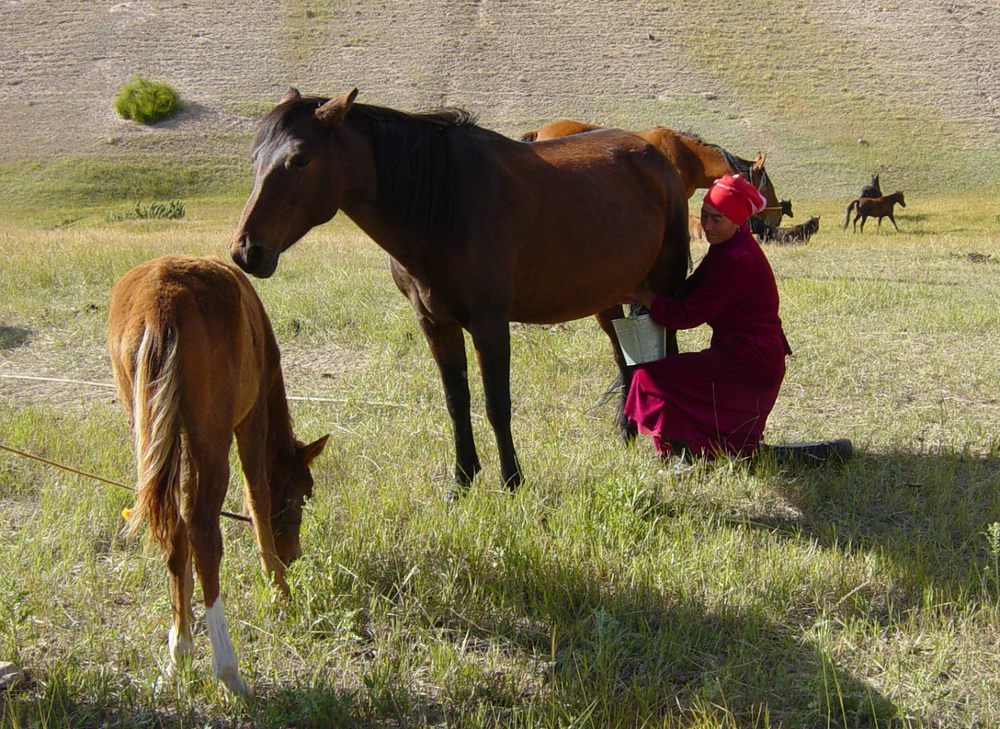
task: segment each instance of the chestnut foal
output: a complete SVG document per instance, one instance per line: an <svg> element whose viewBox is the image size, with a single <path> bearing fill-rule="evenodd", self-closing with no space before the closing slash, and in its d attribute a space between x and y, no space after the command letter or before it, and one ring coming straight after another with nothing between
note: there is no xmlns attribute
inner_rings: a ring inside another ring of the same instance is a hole
<svg viewBox="0 0 1000 729"><path fill-rule="evenodd" d="M217 259L169 256L142 263L124 275L112 290L107 338L118 393L131 425L138 467L137 500L128 522L132 533L147 519L151 535L165 553L169 571L173 621L169 634L170 673L193 648L191 636L192 556L202 588L215 675L234 693L248 695L228 632L219 593L219 570L223 549L219 517L229 482L229 454L234 432L243 469L245 490L263 568L283 594L289 594L284 567L301 554L299 536L304 501L311 496L314 484L308 465L321 453L328 435L306 446L293 438L277 345L266 313L250 282L238 269Z"/></svg>

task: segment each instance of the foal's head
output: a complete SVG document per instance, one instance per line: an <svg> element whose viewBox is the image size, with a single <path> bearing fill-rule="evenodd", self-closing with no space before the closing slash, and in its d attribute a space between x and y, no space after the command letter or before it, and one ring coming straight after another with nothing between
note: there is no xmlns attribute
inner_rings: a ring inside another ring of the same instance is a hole
<svg viewBox="0 0 1000 729"><path fill-rule="evenodd" d="M270 478L272 501L271 523L277 556L286 566L301 555L300 532L303 508L305 503L312 495L314 482L310 469L311 462L321 454L329 436L326 435L306 446L296 441L293 457L275 464Z"/></svg>

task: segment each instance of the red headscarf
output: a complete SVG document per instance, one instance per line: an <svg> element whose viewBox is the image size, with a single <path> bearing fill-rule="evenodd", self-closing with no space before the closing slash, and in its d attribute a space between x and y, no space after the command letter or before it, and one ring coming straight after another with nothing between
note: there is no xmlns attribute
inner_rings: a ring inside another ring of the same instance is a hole
<svg viewBox="0 0 1000 729"><path fill-rule="evenodd" d="M766 205L766 201L757 188L740 176L727 173L715 181L703 200L708 203L728 219L737 225L741 225L751 216L762 211Z"/></svg>

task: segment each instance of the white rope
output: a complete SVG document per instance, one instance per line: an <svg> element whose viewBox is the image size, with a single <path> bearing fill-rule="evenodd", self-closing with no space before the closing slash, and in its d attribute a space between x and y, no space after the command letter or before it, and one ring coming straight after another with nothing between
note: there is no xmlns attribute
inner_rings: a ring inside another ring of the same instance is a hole
<svg viewBox="0 0 1000 729"><path fill-rule="evenodd" d="M405 408L410 407L406 404L383 401L355 400L343 398L313 397L306 396L287 396L286 400L295 401L320 402L351 405L356 404L383 407ZM25 375L16 375L0 374L0 379L8 379L83 385L105 388L115 388L113 383L57 378L44 377Z"/></svg>

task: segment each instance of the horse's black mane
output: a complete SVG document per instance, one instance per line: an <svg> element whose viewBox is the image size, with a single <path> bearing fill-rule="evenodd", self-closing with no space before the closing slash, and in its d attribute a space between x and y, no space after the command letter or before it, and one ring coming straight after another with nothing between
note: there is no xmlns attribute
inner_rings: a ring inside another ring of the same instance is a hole
<svg viewBox="0 0 1000 729"><path fill-rule="evenodd" d="M468 132L486 132L477 126L475 116L466 110L450 107L415 113L378 106L356 103L351 106L345 121L365 130L371 141L375 159L379 202L399 222L429 232L440 232L443 227L453 222L462 190L458 178L460 163L463 168L470 162L470 155L462 154L460 159L455 150L456 139L468 137ZM317 97L304 97L280 105L265 118L258 133L258 141L289 127L297 120L313 112L328 100Z"/></svg>

